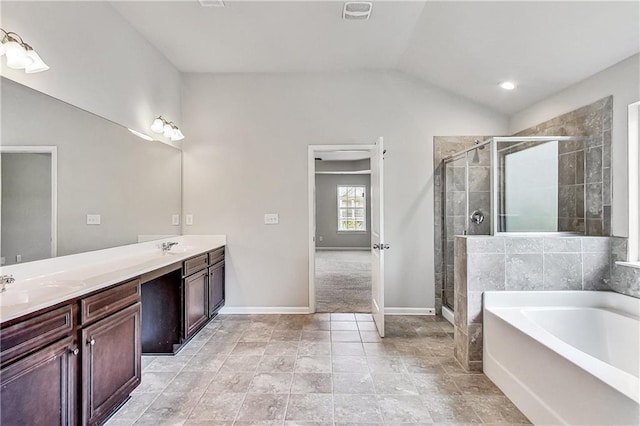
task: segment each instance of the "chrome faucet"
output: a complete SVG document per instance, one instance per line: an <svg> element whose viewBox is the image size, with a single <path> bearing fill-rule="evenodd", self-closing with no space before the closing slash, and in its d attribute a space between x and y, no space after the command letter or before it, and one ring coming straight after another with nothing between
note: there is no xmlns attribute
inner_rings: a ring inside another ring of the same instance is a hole
<svg viewBox="0 0 640 426"><path fill-rule="evenodd" d="M1 275L0 278L0 292L4 292L6 289L6 285L14 283L15 281L14 277L11 275Z"/></svg>
<svg viewBox="0 0 640 426"><path fill-rule="evenodd" d="M163 253L166 253L170 251L172 247L178 244L178 242L163 242L160 247Z"/></svg>

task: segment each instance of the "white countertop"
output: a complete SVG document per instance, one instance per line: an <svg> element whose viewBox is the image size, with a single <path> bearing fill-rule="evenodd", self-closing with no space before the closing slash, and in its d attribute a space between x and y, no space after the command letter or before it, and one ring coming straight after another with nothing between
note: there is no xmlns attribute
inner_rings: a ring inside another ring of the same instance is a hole
<svg viewBox="0 0 640 426"><path fill-rule="evenodd" d="M175 263L180 262L191 257L226 245L226 235L188 235L123 246L8 266L0 268L0 275L12 274L16 281L7 285L6 291L0 294L0 322L4 322L121 282ZM161 243L167 241L179 242L169 253L163 254L159 247Z"/></svg>

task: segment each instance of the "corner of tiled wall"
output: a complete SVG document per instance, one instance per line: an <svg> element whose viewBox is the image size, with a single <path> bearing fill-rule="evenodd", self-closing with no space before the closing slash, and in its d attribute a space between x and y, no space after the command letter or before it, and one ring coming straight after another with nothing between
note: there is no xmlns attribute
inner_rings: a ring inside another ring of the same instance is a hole
<svg viewBox="0 0 640 426"><path fill-rule="evenodd" d="M621 237L611 237L611 244L610 261L611 279L610 286L612 290L633 297L640 298L640 269L618 264L616 262L627 262L627 251L628 239Z"/></svg>

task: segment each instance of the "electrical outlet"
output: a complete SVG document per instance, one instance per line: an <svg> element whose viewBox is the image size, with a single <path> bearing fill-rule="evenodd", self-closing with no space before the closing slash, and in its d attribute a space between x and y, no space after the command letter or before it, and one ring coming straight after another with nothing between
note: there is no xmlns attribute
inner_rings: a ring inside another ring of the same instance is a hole
<svg viewBox="0 0 640 426"><path fill-rule="evenodd" d="M267 214L264 214L264 224L270 225L274 225L279 223L279 217L277 213L271 213Z"/></svg>
<svg viewBox="0 0 640 426"><path fill-rule="evenodd" d="M87 214L86 219L86 224L89 225L100 225L101 223L101 215L99 214Z"/></svg>
<svg viewBox="0 0 640 426"><path fill-rule="evenodd" d="M16 263L21 263L22 259L22 257L19 253L17 256L16 254Z"/></svg>
<svg viewBox="0 0 640 426"><path fill-rule="evenodd" d="M186 215L185 216L185 224L189 226L193 225L193 216L192 214L188 214Z"/></svg>
<svg viewBox="0 0 640 426"><path fill-rule="evenodd" d="M319 236L319 241L322 242L323 240L323 236Z"/></svg>
<svg viewBox="0 0 640 426"><path fill-rule="evenodd" d="M179 214L175 214L173 215L172 216L172 225L179 225L180 223L180 216Z"/></svg>
<svg viewBox="0 0 640 426"><path fill-rule="evenodd" d="M0 265L5 265L6 263L6 258L4 257L0 257Z"/></svg>

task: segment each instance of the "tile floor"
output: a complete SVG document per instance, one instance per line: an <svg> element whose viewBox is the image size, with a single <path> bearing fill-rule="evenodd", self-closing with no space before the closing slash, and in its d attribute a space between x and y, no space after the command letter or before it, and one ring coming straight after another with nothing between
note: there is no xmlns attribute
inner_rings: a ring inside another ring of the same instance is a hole
<svg viewBox="0 0 640 426"><path fill-rule="evenodd" d="M387 337L379 339L370 314L343 314L287 315L221 315L209 324L175 357L143 357L142 382L130 399L109 421L108 425L150 424L155 425L259 425L404 424L530 424L519 411L485 375L466 373L453 358L453 327L439 317L387 316Z"/></svg>

